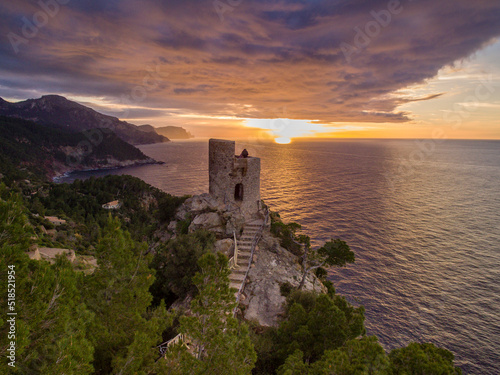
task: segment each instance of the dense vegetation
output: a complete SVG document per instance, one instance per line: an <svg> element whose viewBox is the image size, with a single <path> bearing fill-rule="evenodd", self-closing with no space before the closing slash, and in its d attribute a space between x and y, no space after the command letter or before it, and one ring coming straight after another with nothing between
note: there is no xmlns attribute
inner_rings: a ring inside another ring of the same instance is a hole
<svg viewBox="0 0 500 375"><path fill-rule="evenodd" d="M190 342L190 351L184 345L178 345L167 353L166 362L169 373L181 375L188 374L205 375L240 375L249 374L254 366L256 355L246 324L242 324L231 314L236 305L234 290L229 289L229 275L228 260L224 255L208 253L200 258L198 262L199 271L192 280L199 292L191 304L191 314L180 318L179 331L187 337Z"/></svg>
<svg viewBox="0 0 500 375"><path fill-rule="evenodd" d="M44 183L35 186L18 181L11 172L8 187L0 183L0 276L6 281L7 265L15 265L17 326L16 336L16 368L6 367L6 354L8 346L6 316L1 316L0 344L1 366L14 374L247 374L381 374L392 375L415 374L461 374L453 364L453 354L434 345L414 343L386 354L375 337L366 336L364 325L364 308L353 306L336 293L331 283L323 279L330 293L320 295L283 285L282 291L287 301L285 313L278 327L268 328L240 321L231 314L235 306L234 291L229 289L228 258L214 252L214 233L199 231L160 240L159 235L173 217L184 198L172 197L131 176L113 176L59 185ZM274 216L272 231L298 254L304 267L333 259L329 264L342 265L354 259L346 244L335 240L329 241L322 251L306 254L308 237L297 234L298 226L282 223ZM92 272L81 272L63 256L53 262L30 260L26 252L32 243L40 245L69 247L78 253L96 257L98 267ZM178 344L169 349L164 360L156 346L178 334L184 334L190 347ZM54 228L44 219L43 215L53 215L67 220L66 224ZM187 297L191 299L189 314L182 308L168 309L175 300L182 301ZM101 204L118 198L123 204L119 210L105 211ZM0 293L1 308L6 311L7 283L1 282ZM41 227L57 230L55 235L43 234ZM314 272L324 277L319 265Z"/></svg>
<svg viewBox="0 0 500 375"><path fill-rule="evenodd" d="M155 232L161 224L167 224L172 219L176 209L187 197L175 197L154 188L137 178L129 176L115 176L112 175L97 179L92 177L84 181L76 180L72 185L64 184L54 185L31 197L31 210L40 215L53 215L69 219L73 224L66 233L78 232L80 239L75 246L83 251L94 244L98 238L100 229L105 226L110 212L103 209L102 205L110 201L119 200L122 204L120 209L111 213L120 219L122 226L128 230L136 240L153 242Z"/></svg>
<svg viewBox="0 0 500 375"><path fill-rule="evenodd" d="M152 291L156 298L154 303L158 303L162 299L168 302L172 302L178 299L183 299L190 295L195 294L197 290L193 282L193 278L198 269L197 262L203 255L209 252L213 252L215 239L214 233L202 230L189 234L183 234L174 239L162 244L158 247L152 263L152 265L157 271L157 275L156 280L152 287Z"/></svg>

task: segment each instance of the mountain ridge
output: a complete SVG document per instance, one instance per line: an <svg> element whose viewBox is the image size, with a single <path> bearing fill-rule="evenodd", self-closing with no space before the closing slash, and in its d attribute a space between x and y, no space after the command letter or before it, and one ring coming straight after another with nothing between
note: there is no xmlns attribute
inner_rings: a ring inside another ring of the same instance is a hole
<svg viewBox="0 0 500 375"><path fill-rule="evenodd" d="M2 136L0 140L0 172L5 174L13 168L26 168L38 175L52 178L65 173L82 170L119 168L127 166L159 163L157 161L147 156L140 150L124 141L114 133L105 129L93 131L99 135L98 139L91 139L88 132L75 133L43 126L32 121L10 117L0 116L0 129Z"/></svg>
<svg viewBox="0 0 500 375"><path fill-rule="evenodd" d="M102 114L90 108L59 95L45 95L37 99L28 99L24 101L16 102L9 102L0 97L0 115L18 118L35 122L52 128L61 129L75 133L87 130L101 128L106 128L112 130L120 138L126 142L134 145L158 143L171 141L169 139L155 132L147 132L142 130L136 125L120 120L116 117Z"/></svg>

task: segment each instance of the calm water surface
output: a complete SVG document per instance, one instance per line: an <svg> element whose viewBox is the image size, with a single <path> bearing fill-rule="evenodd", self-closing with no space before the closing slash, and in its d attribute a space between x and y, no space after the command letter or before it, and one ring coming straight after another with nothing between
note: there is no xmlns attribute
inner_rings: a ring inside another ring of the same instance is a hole
<svg viewBox="0 0 500 375"><path fill-rule="evenodd" d="M347 241L356 254L356 263L344 269L331 269L330 276L338 291L353 303L365 305L367 333L377 335L386 349L404 346L413 341L427 341L445 347L455 353L457 362L467 374L500 375L500 141L451 141L418 143L412 140L340 140L336 141L298 141L286 146L264 143L237 143L237 149L247 148L251 155L262 157L262 198L286 220L299 222L317 247L330 238L338 237ZM167 164L123 169L114 171L80 173L67 177L65 181L105 174L131 174L174 195L203 193L208 191L208 141L197 140L142 146L143 152Z"/></svg>

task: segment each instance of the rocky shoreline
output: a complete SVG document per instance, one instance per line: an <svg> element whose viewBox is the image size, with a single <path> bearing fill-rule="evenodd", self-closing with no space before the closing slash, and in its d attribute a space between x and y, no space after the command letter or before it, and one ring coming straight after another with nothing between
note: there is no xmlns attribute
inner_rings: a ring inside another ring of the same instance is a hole
<svg viewBox="0 0 500 375"><path fill-rule="evenodd" d="M142 160L138 160L116 161L105 164L98 164L91 166L86 165L81 168L71 168L66 166L62 166L57 168L57 172L54 172L54 175L49 176L53 182L57 183L61 180L76 172L88 172L92 171L115 170L120 169L128 167L159 164L158 165L166 164L165 162L156 160L151 158Z"/></svg>

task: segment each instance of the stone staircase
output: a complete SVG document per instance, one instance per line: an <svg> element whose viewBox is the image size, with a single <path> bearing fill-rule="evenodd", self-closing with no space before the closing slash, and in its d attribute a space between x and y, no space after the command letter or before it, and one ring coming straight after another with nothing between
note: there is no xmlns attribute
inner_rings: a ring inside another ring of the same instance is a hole
<svg viewBox="0 0 500 375"><path fill-rule="evenodd" d="M245 278L249 265L251 255L252 245L256 235L260 230L264 221L259 220L246 223L241 237L237 242L237 246L238 250L236 267L232 268L230 276L230 287L238 290L235 294L236 300L238 302L240 297L238 292ZM186 343L189 348L190 338L182 334L178 334L176 337L158 346L161 356L163 357L168 349L169 346L181 342ZM233 311L233 317L236 313L237 306ZM269 213L267 213L265 221L267 221Z"/></svg>
<svg viewBox="0 0 500 375"><path fill-rule="evenodd" d="M233 268L230 276L230 287L239 290L245 277L248 267L249 261L251 254L251 248L256 234L259 230L262 225L262 221L253 221L245 225L241 238L237 242L238 253L237 258L237 266Z"/></svg>

